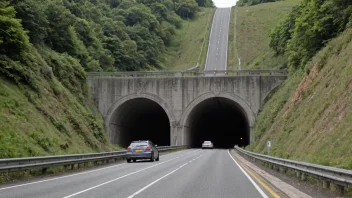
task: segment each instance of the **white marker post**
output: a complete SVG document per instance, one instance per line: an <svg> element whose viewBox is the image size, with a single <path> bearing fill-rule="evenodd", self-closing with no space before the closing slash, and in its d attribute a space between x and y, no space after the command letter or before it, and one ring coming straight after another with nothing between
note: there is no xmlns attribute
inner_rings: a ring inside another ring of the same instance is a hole
<svg viewBox="0 0 352 198"><path fill-rule="evenodd" d="M270 157L270 152L271 142L269 141L267 141L268 156L269 155Z"/></svg>

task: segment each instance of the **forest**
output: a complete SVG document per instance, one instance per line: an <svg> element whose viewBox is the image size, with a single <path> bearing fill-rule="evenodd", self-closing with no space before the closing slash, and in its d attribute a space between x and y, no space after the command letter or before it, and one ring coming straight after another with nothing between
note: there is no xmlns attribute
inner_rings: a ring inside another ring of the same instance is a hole
<svg viewBox="0 0 352 198"><path fill-rule="evenodd" d="M291 72L299 69L304 69L305 64L323 47L325 46L328 41L337 36L346 29L352 27L352 1L348 0L304 0L288 14L286 18L281 21L272 32L271 36L270 47L275 50L277 55L285 55L287 58L287 65Z"/></svg>
<svg viewBox="0 0 352 198"><path fill-rule="evenodd" d="M182 27L182 20L193 19L200 7L213 7L212 0L11 0L0 1L0 74L18 83L22 82L31 85L34 89L38 88L38 75L49 77L53 75L72 91L81 91L79 84L85 83L85 71L128 71L161 69L165 67L159 60L175 34L175 30Z"/></svg>

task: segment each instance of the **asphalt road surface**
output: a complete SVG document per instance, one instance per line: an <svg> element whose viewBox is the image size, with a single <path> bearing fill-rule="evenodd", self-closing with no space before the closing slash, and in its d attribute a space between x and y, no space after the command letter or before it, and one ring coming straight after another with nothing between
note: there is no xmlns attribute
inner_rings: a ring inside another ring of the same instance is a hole
<svg viewBox="0 0 352 198"><path fill-rule="evenodd" d="M232 198L250 198L269 197L265 193L252 179L250 180L231 157L227 150L207 150L193 149L173 153L161 156L159 162L149 162L145 161L133 163L125 163L117 164L84 172L58 177L46 178L46 179L15 185L4 185L0 186L0 197L12 198L13 197L37 198L44 197L60 197L58 198L80 197L84 198L97 197L132 198L132 197L155 198Z"/></svg>
<svg viewBox="0 0 352 198"><path fill-rule="evenodd" d="M214 70L227 70L227 60L228 42L229 26L230 22L231 8L217 8L214 16L211 30L209 43L206 61L205 67L205 71ZM206 73L206 76L212 76L216 75L219 76L224 75L224 73Z"/></svg>

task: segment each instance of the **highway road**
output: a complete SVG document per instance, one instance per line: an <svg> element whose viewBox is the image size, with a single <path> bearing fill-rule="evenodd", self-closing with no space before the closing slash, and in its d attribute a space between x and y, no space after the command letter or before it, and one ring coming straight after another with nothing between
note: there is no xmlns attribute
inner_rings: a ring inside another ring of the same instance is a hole
<svg viewBox="0 0 352 198"><path fill-rule="evenodd" d="M208 50L206 59L205 70L227 70L227 62L228 40L229 28L231 12L231 8L217 8L214 16L210 36ZM219 73L215 75L224 75L224 73ZM207 74L207 76L211 76L215 74Z"/></svg>
<svg viewBox="0 0 352 198"><path fill-rule="evenodd" d="M122 163L78 173L57 177L53 177L16 185L0 185L0 197L12 198L15 197L33 197L37 198L44 197L56 197L60 198L79 197L85 198L94 197L115 197L130 198L134 197L155 198L228 198L247 198L268 197L254 180L251 181L239 167L229 154L228 150L210 150L190 149L161 156L159 162L149 162L145 161L133 163Z"/></svg>

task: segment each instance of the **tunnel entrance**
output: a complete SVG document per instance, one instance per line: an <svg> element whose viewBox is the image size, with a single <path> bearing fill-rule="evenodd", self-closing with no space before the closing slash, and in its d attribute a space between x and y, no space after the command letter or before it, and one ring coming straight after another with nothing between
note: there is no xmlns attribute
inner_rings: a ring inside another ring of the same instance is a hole
<svg viewBox="0 0 352 198"><path fill-rule="evenodd" d="M215 148L233 148L234 145L244 146L250 144L250 129L246 114L241 106L228 98L214 97L201 102L196 106L194 108L189 115L186 121L185 130L185 134L187 135L188 143L191 147L196 148L201 147L203 141L207 141L208 140L213 142Z"/></svg>
<svg viewBox="0 0 352 198"><path fill-rule="evenodd" d="M110 140L113 144L117 144L123 147L127 147L131 141L142 140L148 140L152 141L155 145L165 146L170 145L170 124L169 119L163 108L158 104L150 99L142 98L135 98L137 99L132 99L125 102L116 109L110 121Z"/></svg>

